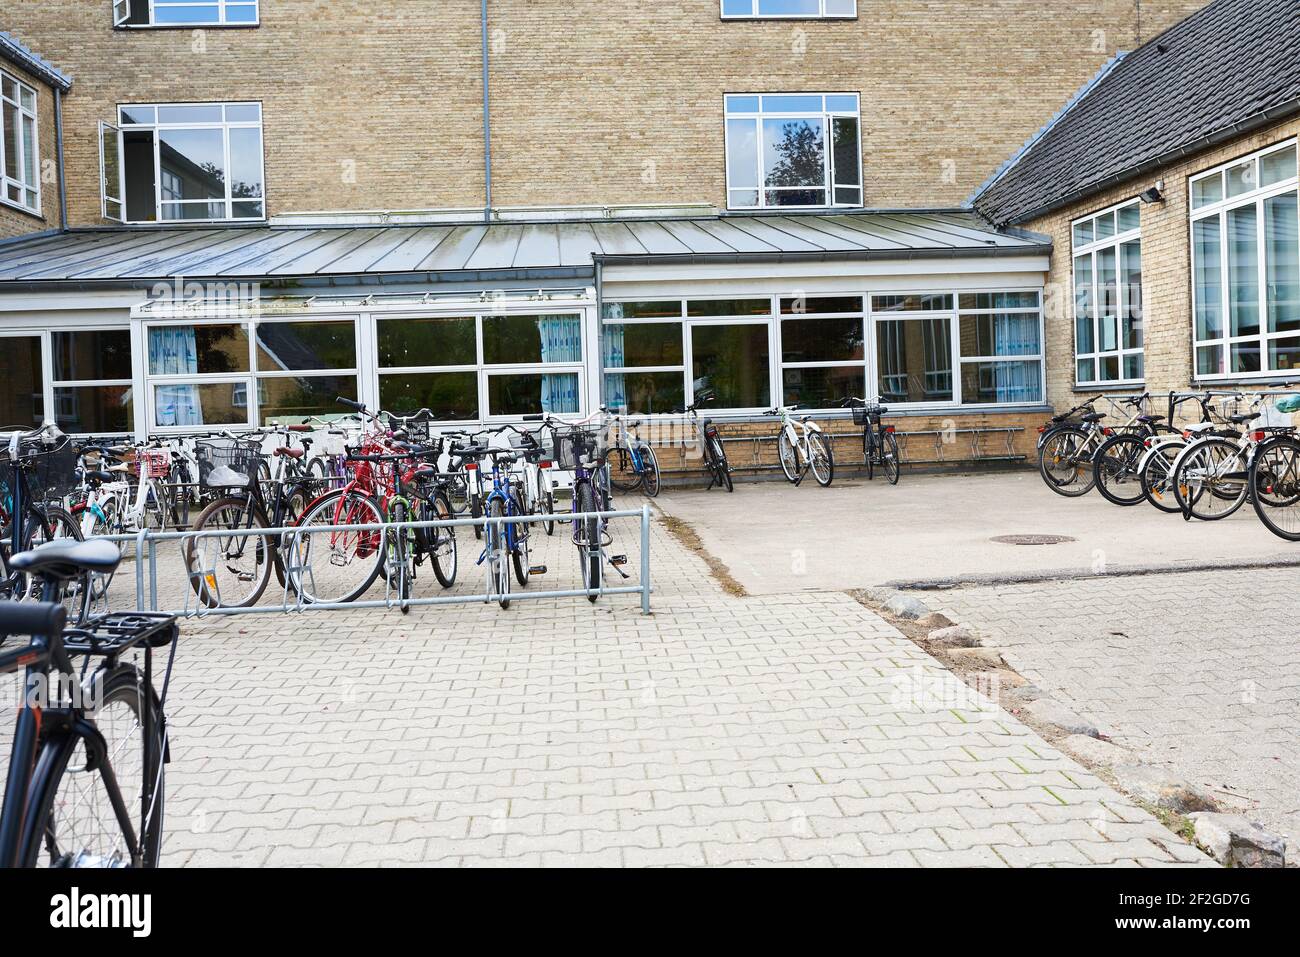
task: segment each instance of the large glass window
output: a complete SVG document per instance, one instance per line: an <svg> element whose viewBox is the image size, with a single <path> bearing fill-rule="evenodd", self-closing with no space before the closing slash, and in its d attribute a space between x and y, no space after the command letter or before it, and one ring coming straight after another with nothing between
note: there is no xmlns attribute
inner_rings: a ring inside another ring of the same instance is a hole
<svg viewBox="0 0 1300 957"><path fill-rule="evenodd" d="M866 371L865 326L862 297L858 296L782 298L780 302L780 334L783 404L817 408L829 408L839 405L845 398L865 396Z"/></svg>
<svg viewBox="0 0 1300 957"><path fill-rule="evenodd" d="M727 19L792 18L811 19L815 18L832 19L845 19L856 17L856 0L721 0L722 18Z"/></svg>
<svg viewBox="0 0 1300 957"><path fill-rule="evenodd" d="M1142 382L1144 375L1140 202L1136 200L1078 220L1072 224L1076 382L1080 385L1091 385Z"/></svg>
<svg viewBox="0 0 1300 957"><path fill-rule="evenodd" d="M663 413L684 405L683 326L681 322L636 321L636 317L647 313L635 303L611 303L604 306L603 349L603 364L605 380L605 402L609 407L647 414ZM679 301L666 304L675 310L674 316L680 317L683 305ZM624 317L634 321L620 322ZM665 310L653 310L661 315Z"/></svg>
<svg viewBox="0 0 1300 957"><path fill-rule="evenodd" d="M40 335L0 335L0 431L9 428L31 428L42 424L45 416L42 339Z"/></svg>
<svg viewBox="0 0 1300 957"><path fill-rule="evenodd" d="M0 70L0 200L35 214L40 213L40 166L37 121L36 93L34 89Z"/></svg>
<svg viewBox="0 0 1300 957"><path fill-rule="evenodd" d="M311 416L338 414L337 397L358 398L355 320L320 319L309 322L264 319L253 323L159 324L147 326L148 362L154 428L206 426L292 424Z"/></svg>
<svg viewBox="0 0 1300 957"><path fill-rule="evenodd" d="M695 324L691 326L692 381L693 403L700 408L751 409L766 409L771 405L769 327L766 323L729 323L725 324Z"/></svg>
<svg viewBox="0 0 1300 957"><path fill-rule="evenodd" d="M266 218L261 107L256 103L174 104L126 106L120 108L116 125L101 124L102 205L104 217L132 222L168 222L238 220L260 220Z"/></svg>
<svg viewBox="0 0 1300 957"><path fill-rule="evenodd" d="M540 413L575 414L582 408L583 331L581 314L509 314L468 316L398 317L376 319L381 407L405 415L426 407L442 421L472 420L487 416L515 416Z"/></svg>
<svg viewBox="0 0 1300 957"><path fill-rule="evenodd" d="M114 24L119 27L214 26L249 26L258 24L258 0L113 0Z"/></svg>
<svg viewBox="0 0 1300 957"><path fill-rule="evenodd" d="M729 208L862 206L861 154L859 131L859 99L857 94L733 94L725 97L727 187Z"/></svg>
<svg viewBox="0 0 1300 957"><path fill-rule="evenodd" d="M1191 234L1195 359L1198 378L1247 377L1300 372L1300 224L1298 218L1297 144L1288 142L1194 178L1190 185L1192 212Z"/></svg>
<svg viewBox="0 0 1300 957"><path fill-rule="evenodd" d="M54 331L51 338L53 357L53 386L56 422L63 431L72 434L121 434L134 432L131 339L129 329Z"/></svg>

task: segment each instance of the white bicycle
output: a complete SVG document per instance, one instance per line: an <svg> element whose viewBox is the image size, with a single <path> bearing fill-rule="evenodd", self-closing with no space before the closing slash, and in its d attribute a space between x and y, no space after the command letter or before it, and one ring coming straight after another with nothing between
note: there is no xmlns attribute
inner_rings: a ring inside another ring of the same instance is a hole
<svg viewBox="0 0 1300 957"><path fill-rule="evenodd" d="M832 483L834 472L834 460L831 442L816 422L812 421L810 416L796 416L798 405L775 408L764 414L782 418L778 435L778 449L781 466L786 478L795 485L799 485L810 470L820 486L827 487Z"/></svg>

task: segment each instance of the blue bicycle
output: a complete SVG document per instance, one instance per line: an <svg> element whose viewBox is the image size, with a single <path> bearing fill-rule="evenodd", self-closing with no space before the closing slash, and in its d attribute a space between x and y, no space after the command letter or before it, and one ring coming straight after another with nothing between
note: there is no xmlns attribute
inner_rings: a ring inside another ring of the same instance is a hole
<svg viewBox="0 0 1300 957"><path fill-rule="evenodd" d="M481 471L482 460L491 460L490 487L483 499L483 516L497 521L487 523L484 532L484 548L476 564L488 566L488 595L496 598L502 609L509 609L511 584L511 563L514 568L514 575L521 587L527 587L531 574L529 547L530 523L500 520L528 514L520 491L513 480L511 468L519 456L514 449L479 447L461 450L460 455L480 461L467 461L465 468L470 471Z"/></svg>
<svg viewBox="0 0 1300 957"><path fill-rule="evenodd" d="M641 424L640 420L624 423L620 429L617 442L608 451L606 459L610 467L610 484L618 491L631 492L642 488L648 497L655 498L660 492L660 471L656 455L651 445L641 438L637 430Z"/></svg>

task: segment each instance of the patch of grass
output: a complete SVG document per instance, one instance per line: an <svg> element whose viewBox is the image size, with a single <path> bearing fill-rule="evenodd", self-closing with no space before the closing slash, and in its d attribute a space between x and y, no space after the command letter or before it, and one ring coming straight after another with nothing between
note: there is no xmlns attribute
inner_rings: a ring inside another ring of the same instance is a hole
<svg viewBox="0 0 1300 957"><path fill-rule="evenodd" d="M711 575L728 594L737 597L747 597L748 593L740 582L733 577L728 568L722 561L708 551L692 525L674 516L661 513L660 520L668 531L683 545L701 558L709 569Z"/></svg>

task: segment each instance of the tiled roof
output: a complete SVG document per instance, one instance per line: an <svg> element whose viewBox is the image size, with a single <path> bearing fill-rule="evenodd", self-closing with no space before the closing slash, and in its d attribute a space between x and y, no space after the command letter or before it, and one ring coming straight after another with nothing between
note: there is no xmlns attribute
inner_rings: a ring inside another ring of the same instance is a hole
<svg viewBox="0 0 1300 957"><path fill-rule="evenodd" d="M1117 60L1099 75L1001 171L973 196L969 205L996 224L1021 223L1300 110L1300 0L1217 0L1139 48Z"/></svg>
<svg viewBox="0 0 1300 957"><path fill-rule="evenodd" d="M1046 238L992 230L974 214L955 211L946 213L918 212L724 216L656 219L338 227L223 226L107 228L38 235L0 245L0 283L92 282L145 282L181 276L191 279L301 278L414 274L462 275L555 270L591 272L595 263L762 261L801 259L883 259L950 258L1035 254L1051 249Z"/></svg>
<svg viewBox="0 0 1300 957"><path fill-rule="evenodd" d="M73 81L57 68L25 45L10 33L0 31L0 59L6 60L20 67L53 87L65 92L71 87Z"/></svg>

